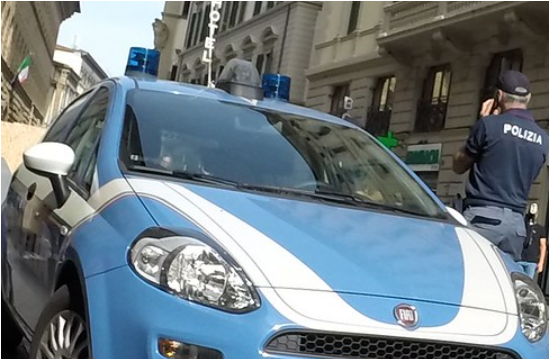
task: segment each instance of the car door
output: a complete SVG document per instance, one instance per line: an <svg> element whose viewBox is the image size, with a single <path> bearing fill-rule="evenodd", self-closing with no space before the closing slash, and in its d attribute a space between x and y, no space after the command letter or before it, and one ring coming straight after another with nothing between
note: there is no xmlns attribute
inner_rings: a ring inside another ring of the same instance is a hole
<svg viewBox="0 0 550 360"><path fill-rule="evenodd" d="M111 89L107 86L102 86L81 98L80 105L76 105L72 111L76 113L75 120L62 122L63 116L59 118L42 141L54 141L68 144L75 153L75 160L72 168L67 176L67 181L71 192L68 200L58 209L51 184L47 178L31 173L23 165L15 176L20 188L13 192L23 195L19 197L20 227L8 237L10 243L16 251L10 251L7 257L9 264L13 267L10 280L13 298L11 302L14 306L16 311L32 330L49 299L55 285L57 269L63 260L66 236L70 230L70 225L65 220L62 214L72 211L78 211L79 204L85 203L89 195L95 173L99 142L106 117ZM13 214L12 218L17 218L18 214Z"/></svg>

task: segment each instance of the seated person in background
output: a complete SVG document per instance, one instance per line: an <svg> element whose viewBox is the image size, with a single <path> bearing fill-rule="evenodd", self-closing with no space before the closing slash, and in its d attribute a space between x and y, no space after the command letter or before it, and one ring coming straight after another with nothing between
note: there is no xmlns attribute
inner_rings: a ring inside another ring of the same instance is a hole
<svg viewBox="0 0 550 360"><path fill-rule="evenodd" d="M527 236L523 247L522 258L519 264L523 267L526 274L530 277L536 280L538 276L544 269L547 251L547 239L544 233L544 227L536 223L538 208L537 204L533 203L530 208L527 215L528 222L527 227Z"/></svg>

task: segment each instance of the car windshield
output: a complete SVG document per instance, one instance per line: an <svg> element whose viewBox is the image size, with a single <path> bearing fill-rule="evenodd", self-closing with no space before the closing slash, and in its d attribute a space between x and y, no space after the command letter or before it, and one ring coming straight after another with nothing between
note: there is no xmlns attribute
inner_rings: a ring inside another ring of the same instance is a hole
<svg viewBox="0 0 550 360"><path fill-rule="evenodd" d="M120 157L128 169L148 173L157 173L176 176L186 174L188 179L206 178L222 180L220 184L236 184L241 189L260 192L322 195L349 200L350 204L360 206L364 203L428 217L446 218L445 213L417 182L376 142L360 130L338 124L298 115L263 109L250 105L241 105L210 99L178 94L141 90L133 90L128 95Z"/></svg>

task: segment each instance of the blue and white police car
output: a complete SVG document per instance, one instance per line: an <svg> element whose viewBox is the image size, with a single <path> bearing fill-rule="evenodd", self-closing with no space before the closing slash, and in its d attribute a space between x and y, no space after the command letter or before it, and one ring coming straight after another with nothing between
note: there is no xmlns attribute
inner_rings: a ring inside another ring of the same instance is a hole
<svg viewBox="0 0 550 360"><path fill-rule="evenodd" d="M548 358L548 308L541 290L509 258L468 227L460 215L452 212L392 153L359 127L326 114L264 96L258 74L250 65L235 60L224 69L217 89L125 76L104 81L71 103L48 130L42 142L25 151L23 165L15 172L2 213L6 224L2 253L2 346L16 346L24 335L30 342L30 356L46 358L299 358Z"/></svg>

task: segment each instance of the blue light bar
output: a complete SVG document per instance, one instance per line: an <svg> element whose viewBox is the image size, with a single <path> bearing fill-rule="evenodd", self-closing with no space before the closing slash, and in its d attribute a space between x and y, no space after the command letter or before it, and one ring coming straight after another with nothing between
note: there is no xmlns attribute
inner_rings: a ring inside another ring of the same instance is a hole
<svg viewBox="0 0 550 360"><path fill-rule="evenodd" d="M291 78L287 76L278 74L265 74L262 78L262 86L264 93L264 98L269 98L286 101L288 102L290 93Z"/></svg>
<svg viewBox="0 0 550 360"><path fill-rule="evenodd" d="M158 75L158 71L160 56L160 52L156 50L137 47L131 47L126 67L125 74L129 76L136 75L141 75L146 74L151 75L156 77Z"/></svg>

